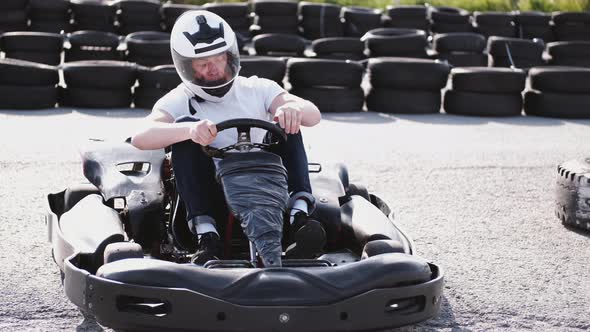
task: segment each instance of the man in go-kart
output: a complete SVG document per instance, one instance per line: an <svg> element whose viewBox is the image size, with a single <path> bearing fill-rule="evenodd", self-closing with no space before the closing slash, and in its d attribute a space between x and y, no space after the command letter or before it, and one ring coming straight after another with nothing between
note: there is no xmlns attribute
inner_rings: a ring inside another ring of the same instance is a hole
<svg viewBox="0 0 590 332"><path fill-rule="evenodd" d="M175 67L183 83L160 99L146 119L146 126L132 138L132 144L139 149L158 149L171 146L172 160L178 192L186 207L188 226L198 242L198 249L191 261L197 264L203 264L219 255L221 243L216 224L219 209L223 209L219 186L215 179L215 161L203 152L201 146L224 147L236 142L237 136L236 131L217 131L216 124L229 119L248 118L271 121L276 119L287 135L287 140L281 144L278 152L287 171L290 197L288 208L290 253L295 258L309 258L320 251L325 243L325 232L320 223L308 216L315 204L309 180L307 160L300 131L300 125L310 127L318 124L321 118L319 110L313 103L288 93L275 82L267 79L255 77L246 78L238 76L240 68L239 52L235 34L230 27L222 18L211 12L198 10L186 12L178 18L171 33L171 51ZM252 143L262 143L266 131L253 128L251 135Z"/></svg>

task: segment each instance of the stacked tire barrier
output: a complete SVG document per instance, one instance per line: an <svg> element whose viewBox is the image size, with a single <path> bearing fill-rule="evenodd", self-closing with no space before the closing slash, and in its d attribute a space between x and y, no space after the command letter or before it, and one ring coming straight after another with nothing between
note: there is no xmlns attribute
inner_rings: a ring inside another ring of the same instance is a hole
<svg viewBox="0 0 590 332"><path fill-rule="evenodd" d="M257 55L270 56L289 56L302 57L306 48L305 42L301 37L292 34L272 33L267 34L256 35L252 40L252 43Z"/></svg>
<svg viewBox="0 0 590 332"><path fill-rule="evenodd" d="M298 34L298 19L297 15L298 11L298 4L296 1L284 0L255 0L252 2L253 10L254 24L249 28L253 35L273 33L292 34Z"/></svg>
<svg viewBox="0 0 590 332"><path fill-rule="evenodd" d="M69 9L70 5L69 1L63 0L29 0L28 15L30 22L30 30L35 31L57 33L70 31L69 16Z"/></svg>
<svg viewBox="0 0 590 332"><path fill-rule="evenodd" d="M590 41L565 41L561 42L553 42L546 45L547 52L550 57L549 63L550 65L569 66L590 67Z"/></svg>
<svg viewBox="0 0 590 332"><path fill-rule="evenodd" d="M530 89L525 93L525 101L524 110L527 115L531 115L562 118L590 118L590 69L586 68L570 67L539 67L533 68L529 71L529 85Z"/></svg>
<svg viewBox="0 0 590 332"><path fill-rule="evenodd" d="M387 12L387 16L384 22L385 27L416 29L421 29L419 30L429 31L430 23L427 18L427 6L411 6L387 6L386 10Z"/></svg>
<svg viewBox="0 0 590 332"><path fill-rule="evenodd" d="M151 31L142 31L129 34L126 38L127 49L126 56L127 61L136 63L143 66L147 66L151 67L161 65L173 63L170 48L170 33Z"/></svg>
<svg viewBox="0 0 590 332"><path fill-rule="evenodd" d="M64 62L69 62L87 60L121 60L121 55L117 49L119 45L119 37L113 33L98 31L78 31L71 34L68 39L69 41L70 47L65 50Z"/></svg>
<svg viewBox="0 0 590 332"><path fill-rule="evenodd" d="M59 81L59 73L56 67L15 59L0 59L0 109L33 109L54 108L58 100L58 92L56 86Z"/></svg>
<svg viewBox="0 0 590 332"><path fill-rule="evenodd" d="M590 231L590 158L571 160L563 163L557 167L556 185L555 194L555 209L556 215L565 226L578 228L586 231Z"/></svg>
<svg viewBox="0 0 590 332"><path fill-rule="evenodd" d="M117 8L118 34L125 35L139 31L162 31L161 20L161 3L156 0L118 0L110 4L116 8Z"/></svg>
<svg viewBox="0 0 590 332"><path fill-rule="evenodd" d="M131 88L135 83L137 76L137 72L136 65L131 63L116 61L81 61L63 64L63 77L67 87L60 90L60 105L71 107L98 108L123 108L130 107L132 102L132 95Z"/></svg>
<svg viewBox="0 0 590 332"><path fill-rule="evenodd" d="M224 19L236 33L236 35L240 49L251 39L251 35L250 30L251 20L249 16L249 12L248 3L208 3L201 7L218 15Z"/></svg>
<svg viewBox="0 0 590 332"><path fill-rule="evenodd" d="M517 32L517 37L525 39L532 39L537 38L542 39L547 43L553 41L554 39L553 33L550 25L551 17L545 13L541 12L528 11L530 12L518 12L514 13L514 20Z"/></svg>
<svg viewBox="0 0 590 332"><path fill-rule="evenodd" d="M554 24L553 29L556 39L560 41L586 40L590 40L590 12L555 12L552 16L552 20Z"/></svg>
<svg viewBox="0 0 590 332"><path fill-rule="evenodd" d="M387 56L402 57L425 58L429 57L426 51L427 43L426 33L422 30L414 29L392 28L380 28L368 31L360 40L365 42L369 57L380 57Z"/></svg>
<svg viewBox="0 0 590 332"><path fill-rule="evenodd" d="M473 28L470 21L470 16L469 12L459 8L440 6L442 7L429 7L430 9L429 13L431 21L431 30L436 33L463 32L473 32Z"/></svg>
<svg viewBox="0 0 590 332"><path fill-rule="evenodd" d="M526 80L526 75L524 71L518 69L514 70L502 68L472 67L470 68L453 68L451 71L451 89L446 91L444 98L444 109L447 114L467 115L478 116L516 116L521 115L523 102L521 93L524 89Z"/></svg>
<svg viewBox="0 0 590 332"><path fill-rule="evenodd" d="M92 30L110 32L115 32L116 7L110 5L102 2L92 2L81 0L70 0L70 7L71 7L73 23L72 28L73 31L88 30Z"/></svg>
<svg viewBox="0 0 590 332"><path fill-rule="evenodd" d="M240 76L247 77L256 76L273 80L281 86L284 86L283 82L286 72L286 63L284 59L270 57L250 56L245 56L240 59L240 64L241 68L239 74Z"/></svg>
<svg viewBox="0 0 590 332"><path fill-rule="evenodd" d="M287 64L287 76L291 86L290 93L311 101L324 113L329 112L357 112L362 111L364 102L364 93L361 87L361 83L364 71L363 66L356 62L350 62L339 60L313 59L290 59Z"/></svg>
<svg viewBox="0 0 590 332"><path fill-rule="evenodd" d="M432 43L436 59L447 61L452 67L470 67L487 66L488 62L488 56L482 52L486 47L486 40L484 36L476 33L464 32L453 33L435 34Z"/></svg>
<svg viewBox="0 0 590 332"><path fill-rule="evenodd" d="M441 90L446 85L450 67L446 64L432 60L403 58L373 58L368 61L368 71L371 88L368 93L366 100L368 110L385 113L408 114L418 114L439 113L441 105Z"/></svg>
<svg viewBox="0 0 590 332"><path fill-rule="evenodd" d="M177 87L182 82L176 71L174 65L163 65L150 68L148 67L138 66L137 73L138 86L134 87L133 100L134 106L137 108L151 109L158 100L171 90Z"/></svg>
<svg viewBox="0 0 590 332"><path fill-rule="evenodd" d="M358 38L352 37L332 37L330 38L323 38L314 40L311 45L311 50L315 53L317 58L348 60L361 60L365 58L364 52L365 48L365 43Z"/></svg>
<svg viewBox="0 0 590 332"><path fill-rule="evenodd" d="M61 61L61 56L64 41L62 35L53 33L37 32L6 32L0 36L0 49L5 53L6 57L51 65L58 65Z"/></svg>
<svg viewBox="0 0 590 332"><path fill-rule="evenodd" d="M26 30L27 26L27 13L26 8L27 4L27 0L4 0L0 2L0 11L3 15L0 15L0 32L13 31L22 31Z"/></svg>
<svg viewBox="0 0 590 332"><path fill-rule="evenodd" d="M333 37L342 37L344 34L344 27L340 19L341 6L333 4L324 4L304 2L300 2L298 7L299 23L302 29L302 33L305 38L311 40Z"/></svg>
<svg viewBox="0 0 590 332"><path fill-rule="evenodd" d="M493 36L510 37L516 37L513 19L515 19L511 13L497 12L474 12L474 21L475 31L487 37Z"/></svg>
<svg viewBox="0 0 590 332"><path fill-rule="evenodd" d="M196 10L201 9L201 7L194 5L180 4L166 3L162 5L163 22L166 31L170 33L172 29L174 24L180 15L187 11L192 10Z"/></svg>
<svg viewBox="0 0 590 332"><path fill-rule="evenodd" d="M488 39L487 47L487 51L489 55L489 67L509 67L513 65L517 68L522 68L526 69L545 64L542 56L545 47L544 43L531 40L493 36Z"/></svg>
<svg viewBox="0 0 590 332"><path fill-rule="evenodd" d="M358 7L342 7L341 14L340 13L344 26L344 36L351 37L360 37L366 34L368 31L382 27L382 15L380 10Z"/></svg>

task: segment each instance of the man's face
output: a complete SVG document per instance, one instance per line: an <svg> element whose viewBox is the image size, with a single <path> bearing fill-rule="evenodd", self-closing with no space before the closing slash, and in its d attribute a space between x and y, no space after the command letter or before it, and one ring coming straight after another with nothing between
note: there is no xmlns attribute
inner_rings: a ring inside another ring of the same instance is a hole
<svg viewBox="0 0 590 332"><path fill-rule="evenodd" d="M205 85L210 86L222 85L231 79L231 75L228 64L227 52L203 58L193 59L192 64L196 81L205 83Z"/></svg>

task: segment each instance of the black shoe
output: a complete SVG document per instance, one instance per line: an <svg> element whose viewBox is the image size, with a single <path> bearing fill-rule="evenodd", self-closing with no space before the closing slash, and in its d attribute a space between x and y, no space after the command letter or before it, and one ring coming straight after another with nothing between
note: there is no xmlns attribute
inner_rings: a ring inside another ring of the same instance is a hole
<svg viewBox="0 0 590 332"><path fill-rule="evenodd" d="M191 263L200 265L204 265L207 261L212 260L217 260L221 244L219 236L214 232L208 232L201 235L198 244L198 248L197 252L193 255L191 259Z"/></svg>
<svg viewBox="0 0 590 332"><path fill-rule="evenodd" d="M290 226L289 239L291 244L287 247L286 254L287 258L301 259L308 258L314 258L321 253L326 243L326 234L324 229L320 222L311 218L301 211L294 216L295 220Z"/></svg>

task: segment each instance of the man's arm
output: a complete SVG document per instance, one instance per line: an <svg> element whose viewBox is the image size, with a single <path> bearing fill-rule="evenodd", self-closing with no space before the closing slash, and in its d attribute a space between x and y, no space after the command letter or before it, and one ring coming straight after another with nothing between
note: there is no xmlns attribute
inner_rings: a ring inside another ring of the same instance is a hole
<svg viewBox="0 0 590 332"><path fill-rule="evenodd" d="M274 98L269 110L272 115L278 120L281 127L284 128L287 134L294 134L299 132L300 126L311 127L319 123L321 119L321 114L318 108L311 102L294 95L284 92Z"/></svg>

